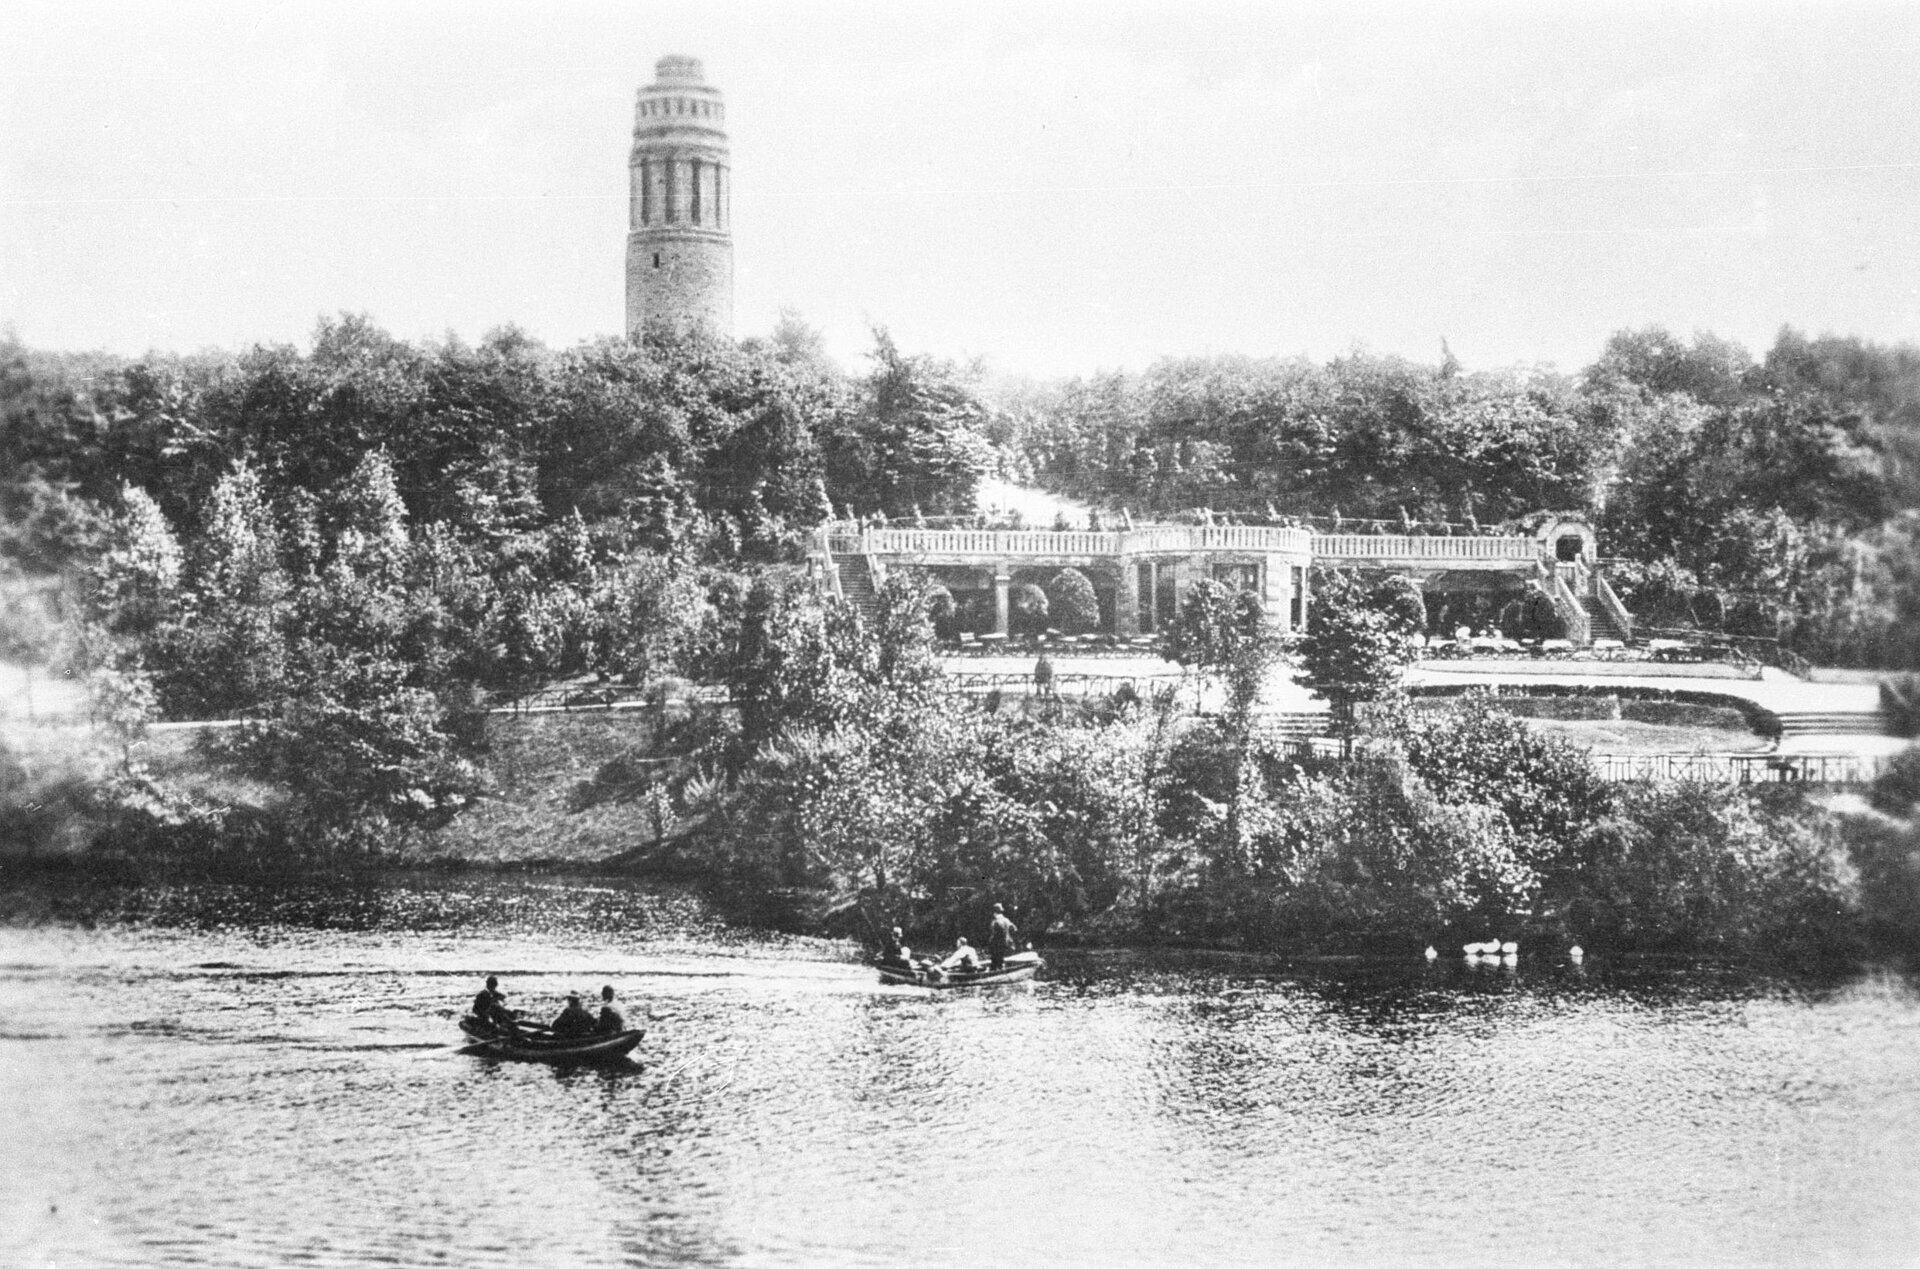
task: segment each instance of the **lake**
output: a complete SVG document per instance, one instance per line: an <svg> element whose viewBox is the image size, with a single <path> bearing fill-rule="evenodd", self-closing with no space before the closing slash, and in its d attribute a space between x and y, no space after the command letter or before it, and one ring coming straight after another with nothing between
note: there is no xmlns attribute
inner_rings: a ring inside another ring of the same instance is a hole
<svg viewBox="0 0 1920 1269"><path fill-rule="evenodd" d="M1294 960L1203 953L1056 951L1034 984L963 994L883 987L847 945L732 930L682 892L610 881L452 876L273 891L210 887L86 891L75 883L8 887L0 927L0 1263L73 1265L551 1265L1912 1264L1920 1247L1920 990L1893 972L1801 981L1697 963L1567 961L1560 949L1523 949L1517 965ZM614 984L649 1029L636 1070L564 1071L458 1054L455 1022L488 972L533 1013L555 1012L565 991Z"/></svg>

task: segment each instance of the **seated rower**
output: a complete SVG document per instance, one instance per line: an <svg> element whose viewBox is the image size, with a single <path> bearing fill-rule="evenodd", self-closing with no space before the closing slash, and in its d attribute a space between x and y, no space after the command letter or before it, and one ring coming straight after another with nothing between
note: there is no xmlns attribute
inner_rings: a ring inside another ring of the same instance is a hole
<svg viewBox="0 0 1920 1269"><path fill-rule="evenodd" d="M903 933L901 927L893 927L889 933L883 940L881 963L888 966L910 970L914 968L911 951L903 942Z"/></svg>
<svg viewBox="0 0 1920 1269"><path fill-rule="evenodd" d="M616 1034L629 1030L625 1014L615 1003L615 992L611 985L604 985L601 991L602 1004L595 1026L596 1034Z"/></svg>
<svg viewBox="0 0 1920 1269"><path fill-rule="evenodd" d="M505 1005L506 994L498 990L498 976L489 976L482 990L476 994L471 1009L472 1015L479 1020L505 1030L512 1030L516 1022L513 1013Z"/></svg>
<svg viewBox="0 0 1920 1269"><path fill-rule="evenodd" d="M592 1035L595 1029L595 1018L583 1007L579 993L570 993L567 998L567 1005L550 1025L554 1038L577 1038Z"/></svg>
<svg viewBox="0 0 1920 1269"><path fill-rule="evenodd" d="M962 973L973 973L979 971L979 957L963 935L957 940L954 952L941 962L940 967L943 971Z"/></svg>

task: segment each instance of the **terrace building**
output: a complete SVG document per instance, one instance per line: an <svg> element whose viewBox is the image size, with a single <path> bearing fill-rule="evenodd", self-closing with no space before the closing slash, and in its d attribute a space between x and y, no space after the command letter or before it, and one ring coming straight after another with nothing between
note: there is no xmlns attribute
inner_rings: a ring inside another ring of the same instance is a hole
<svg viewBox="0 0 1920 1269"><path fill-rule="evenodd" d="M1271 526L1153 525L1110 530L937 529L837 523L824 526L816 544L816 562L830 590L862 603L891 568L922 569L955 597L957 630L981 637L1003 638L1017 631L1017 595L1025 585L1044 586L1064 568L1078 569L1092 584L1099 601L1100 632L1124 638L1156 634L1171 619L1193 583L1210 579L1257 595L1276 629L1302 630L1311 604L1310 570L1318 565L1404 575L1420 585L1437 620L1469 608L1476 596L1547 596L1575 644L1632 637L1632 620L1598 568L1594 531L1578 519L1548 518L1533 534L1443 536L1316 532L1307 528Z"/></svg>

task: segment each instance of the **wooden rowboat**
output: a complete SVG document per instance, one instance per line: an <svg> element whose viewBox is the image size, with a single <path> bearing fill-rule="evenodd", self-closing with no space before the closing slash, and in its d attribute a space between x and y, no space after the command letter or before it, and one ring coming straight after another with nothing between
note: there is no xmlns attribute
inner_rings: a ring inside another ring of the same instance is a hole
<svg viewBox="0 0 1920 1269"><path fill-rule="evenodd" d="M559 1065L613 1063L625 1058L641 1041L645 1033L642 1029L561 1039L545 1032L502 1032L496 1027L469 1015L460 1020L460 1029L476 1042L467 1046L467 1052L509 1060L541 1062Z"/></svg>
<svg viewBox="0 0 1920 1269"><path fill-rule="evenodd" d="M1000 970L985 968L970 973L962 971L941 972L918 966L910 969L895 963L876 962L882 984L922 986L939 989L949 989L1010 984L1030 980L1044 963L1037 952L1027 951L1007 956Z"/></svg>

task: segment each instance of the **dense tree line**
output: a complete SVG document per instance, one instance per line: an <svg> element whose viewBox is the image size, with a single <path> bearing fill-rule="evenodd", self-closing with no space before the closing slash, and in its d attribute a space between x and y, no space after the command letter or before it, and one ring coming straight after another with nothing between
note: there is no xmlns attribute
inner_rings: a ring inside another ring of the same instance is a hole
<svg viewBox="0 0 1920 1269"><path fill-rule="evenodd" d="M853 378L826 362L806 328L789 320L769 340L740 343L667 333L551 351L509 329L473 345L398 341L359 317L322 322L309 351L259 346L240 353L134 359L46 354L0 340L0 591L6 602L5 657L85 675L98 717L126 731L150 718L247 720L224 757L289 793L287 824L327 831L442 822L476 792L471 748L478 709L578 675L645 685L675 675L719 677L756 654L746 643L770 582L801 562L809 533L831 513L906 515L971 511L977 483L998 464L968 372L931 358L902 353L879 331L870 374Z"/></svg>
<svg viewBox="0 0 1920 1269"><path fill-rule="evenodd" d="M1038 481L1096 504L1170 516L1200 508L1252 517L1310 516L1318 526L1463 534L1546 510L1580 512L1597 524L1630 607L1648 623L1783 638L1812 660L1888 666L1920 666L1920 349L1784 331L1762 361L1708 334L1686 342L1652 328L1613 336L1594 365L1573 376L1537 368L1468 374L1450 359L1438 367L1358 353L1326 363L1231 356L1166 360L1143 372L1016 387L1005 393L997 426Z"/></svg>
<svg viewBox="0 0 1920 1269"><path fill-rule="evenodd" d="M91 781L48 782L17 752L0 754L8 832L46 833L48 806L78 806L117 840L275 834L313 845L383 844L434 828L483 793L480 708L580 675L654 686L680 675L725 683L737 707L703 715L673 737L684 774L649 794L664 858L757 897L808 894L846 912L905 915L927 929L965 925L997 894L1029 928L1260 941L1412 938L1538 920L1617 946L1750 946L1901 923L1899 896L1912 888L1912 811L1888 812L1866 846L1808 804L1700 788L1628 793L1599 784L1581 758L1476 705L1442 721L1411 711L1396 687L1407 634L1424 625L1418 594L1373 579L1323 575L1300 658L1360 745L1351 762L1315 766L1267 749L1250 724L1252 701L1277 652L1259 609L1208 583L1195 587L1171 628L1174 654L1225 689L1221 715L1195 720L1152 700L1052 712L961 707L941 689L929 642L953 597L896 575L869 616L822 595L800 568L807 537L827 515L964 516L988 474L1024 475L1114 509L1172 515L1190 507L1459 533L1550 507L1595 517L1641 620L1774 632L1822 658L1909 665L1920 662L1919 353L1786 333L1762 363L1711 337L1621 334L1585 374L1474 374L1358 355L1327 364L1215 357L994 396L971 370L903 352L881 333L864 376L834 368L799 322L743 344L667 336L551 351L510 330L480 342L407 343L346 317L322 324L311 347L130 360L45 354L0 341L0 655L79 669L119 752ZM272 821L190 798L143 773L132 740L153 717L241 718L218 756L275 797ZM1076 629L1098 617L1092 585L1071 568L1015 591L1016 619Z"/></svg>

